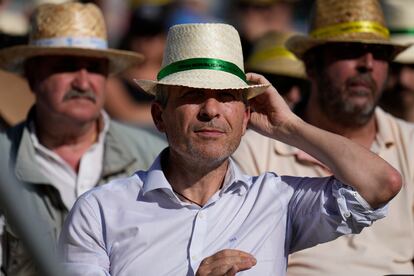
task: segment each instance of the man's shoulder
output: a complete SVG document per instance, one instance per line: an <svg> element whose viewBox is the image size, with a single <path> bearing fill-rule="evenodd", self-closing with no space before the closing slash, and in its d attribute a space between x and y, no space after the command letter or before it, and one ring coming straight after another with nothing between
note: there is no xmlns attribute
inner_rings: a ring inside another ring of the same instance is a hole
<svg viewBox="0 0 414 276"><path fill-rule="evenodd" d="M114 137L114 139L119 140L128 144L130 143L136 145L145 145L146 148L154 147L162 149L167 146L166 141L159 136L144 128L131 126L111 119L110 125L108 133Z"/></svg>
<svg viewBox="0 0 414 276"><path fill-rule="evenodd" d="M242 139L239 147L236 152L234 156L243 158L246 154L250 155L261 156L268 156L271 151L276 155L284 155L289 154L294 151L294 147L283 143L277 140L267 137L256 132L252 130L248 130Z"/></svg>
<svg viewBox="0 0 414 276"><path fill-rule="evenodd" d="M414 142L414 123L410 122L397 118L378 107L376 111L376 119L379 125L384 127L386 132L392 133L394 135L398 135L400 139L401 138L408 141L413 142Z"/></svg>
<svg viewBox="0 0 414 276"><path fill-rule="evenodd" d="M256 151L257 150L260 149L268 150L272 148L277 144L281 142L274 139L272 139L252 130L247 130L245 134L242 138L241 143L242 146L254 147Z"/></svg>
<svg viewBox="0 0 414 276"><path fill-rule="evenodd" d="M80 197L81 201L94 202L105 202L105 205L115 205L122 204L122 202L133 200L136 200L137 196L141 190L143 185L143 182L139 174L145 173L147 172L142 171L134 174L132 176L119 178L115 179L104 185L100 185L86 192Z"/></svg>

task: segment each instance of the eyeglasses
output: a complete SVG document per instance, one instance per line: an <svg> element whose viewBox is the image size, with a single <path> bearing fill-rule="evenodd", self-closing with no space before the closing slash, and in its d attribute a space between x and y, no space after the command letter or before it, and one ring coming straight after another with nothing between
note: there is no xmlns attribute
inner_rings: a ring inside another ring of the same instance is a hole
<svg viewBox="0 0 414 276"><path fill-rule="evenodd" d="M342 59L356 59L362 57L368 53L372 54L374 59L379 60L386 61L388 62L393 60L394 54L393 47L390 45L373 44L353 43L328 43L323 46L325 51L329 52L334 58L339 60Z"/></svg>

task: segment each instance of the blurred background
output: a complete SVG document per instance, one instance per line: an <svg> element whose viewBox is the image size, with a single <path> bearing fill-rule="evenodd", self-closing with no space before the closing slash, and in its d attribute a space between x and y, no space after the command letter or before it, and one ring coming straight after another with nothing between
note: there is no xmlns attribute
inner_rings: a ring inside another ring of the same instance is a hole
<svg viewBox="0 0 414 276"><path fill-rule="evenodd" d="M209 0L97 0L95 1L78 1L84 3L93 2L101 8L104 14L107 25L109 43L109 47L136 51L142 53L146 58L145 63L129 70L116 77L111 77L108 83L106 111L115 119L138 126L152 128L152 121L149 110L152 98L143 92L132 82L132 78L145 79L155 79L161 64L166 35L169 27L176 24L203 22L223 22L232 24L238 29L241 35L246 60L252 50L254 42L270 31L294 31L307 32L308 13L311 7L312 1L308 0ZM29 27L30 16L37 5L45 3L59 3L68 1L60 0L0 0L0 48L27 43ZM20 77L0 70L0 129L5 129L23 120L34 100L32 95L25 81Z"/></svg>
<svg viewBox="0 0 414 276"><path fill-rule="evenodd" d="M256 42L268 32L307 32L309 16L312 6L313 0L96 0L94 1L78 1L83 3L92 2L98 5L102 10L106 20L110 47L136 51L145 55L146 61L142 64L123 73L116 77L111 77L108 83L106 111L115 119L134 125L153 128L152 121L149 110L152 98L143 92L132 82L132 78L145 79L155 79L161 64L166 35L169 27L175 24L203 22L224 22L234 25L238 30L241 36L245 60L250 56ZM29 21L30 15L36 6L43 3L61 3L65 0L0 0L0 48L26 43L28 39ZM28 110L33 102L33 97L26 83L21 77L0 71L0 130L11 126L24 119Z"/></svg>

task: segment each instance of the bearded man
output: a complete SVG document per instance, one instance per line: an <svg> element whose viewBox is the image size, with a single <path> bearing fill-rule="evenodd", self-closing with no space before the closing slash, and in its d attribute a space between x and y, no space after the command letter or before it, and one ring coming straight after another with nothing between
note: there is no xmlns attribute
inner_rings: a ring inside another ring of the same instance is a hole
<svg viewBox="0 0 414 276"><path fill-rule="evenodd" d="M318 0L315 4L315 11L312 21L310 35L291 37L286 47L304 61L311 84L311 91L309 99L305 106L299 113L302 119L315 126L349 138L382 157L402 174L404 183L402 190L391 203L388 217L371 228L363 231L361 235L349 235L327 243L291 255L289 260L288 275L362 275L413 274L414 206L414 166L412 156L414 152L414 126L384 112L377 104L382 93L387 77L389 62L406 47L390 41L379 1L370 0L334 1ZM266 171L276 171L280 174L315 177L331 175L332 171L323 162L296 148L260 136L252 132L246 134L234 157L240 166L251 175ZM368 175L372 172L364 166L359 169Z"/></svg>

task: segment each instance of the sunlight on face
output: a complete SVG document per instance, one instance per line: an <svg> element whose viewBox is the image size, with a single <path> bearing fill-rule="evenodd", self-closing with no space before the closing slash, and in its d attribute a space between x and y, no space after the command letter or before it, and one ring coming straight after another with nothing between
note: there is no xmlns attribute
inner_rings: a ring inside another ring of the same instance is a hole
<svg viewBox="0 0 414 276"><path fill-rule="evenodd" d="M170 147L176 153L196 162L221 162L226 159L235 151L239 144L242 136L245 132L249 116L249 110L243 102L243 95L241 90L219 90L197 89L177 86L169 88L169 95L167 105L161 111L161 115L157 125L160 130L166 133Z"/></svg>

